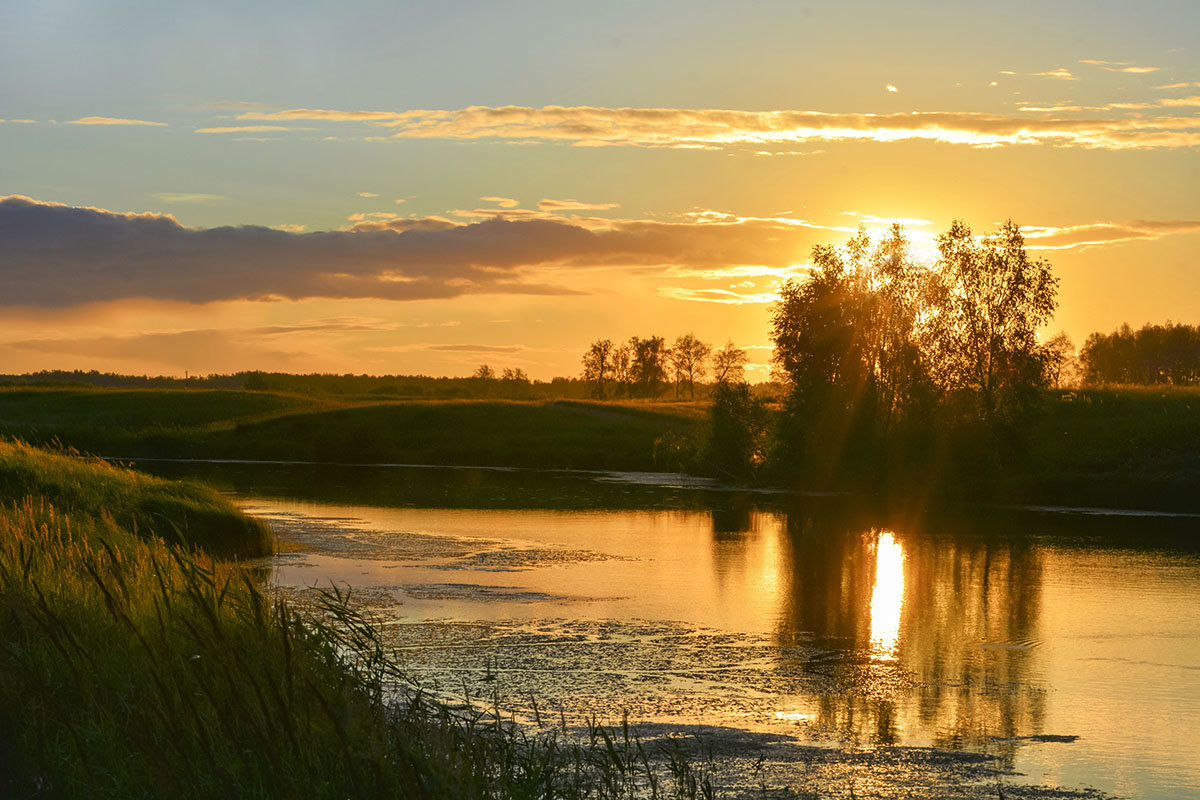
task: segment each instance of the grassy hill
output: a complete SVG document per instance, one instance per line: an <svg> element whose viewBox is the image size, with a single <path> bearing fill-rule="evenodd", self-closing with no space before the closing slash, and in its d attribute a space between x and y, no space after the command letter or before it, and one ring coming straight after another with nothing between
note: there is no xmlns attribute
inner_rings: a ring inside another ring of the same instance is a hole
<svg viewBox="0 0 1200 800"><path fill-rule="evenodd" d="M389 402L318 399L308 396L232 390L174 390L38 389L0 389L0 433L34 442L58 441L89 452L116 457L227 458L366 463L455 464L560 468L648 470L676 467L668 452L672 442L693 432L704 411L695 404L634 404L577 402L431 401Z"/></svg>

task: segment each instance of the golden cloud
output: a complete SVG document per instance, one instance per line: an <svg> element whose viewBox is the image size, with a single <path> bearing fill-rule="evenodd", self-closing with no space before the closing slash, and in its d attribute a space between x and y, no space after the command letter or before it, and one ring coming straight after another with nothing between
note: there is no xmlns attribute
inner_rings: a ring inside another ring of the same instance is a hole
<svg viewBox="0 0 1200 800"><path fill-rule="evenodd" d="M1030 118L971 112L921 112L878 114L836 114L806 111L754 111L570 107L473 107L461 110L415 112L398 125L394 138L508 139L556 141L579 145L617 145L651 147L703 147L801 144L817 141L931 141L987 147L1028 144L1121 150L1125 149L1200 146L1200 117L1175 117L1076 119L1056 117Z"/></svg>
<svg viewBox="0 0 1200 800"><path fill-rule="evenodd" d="M1021 226L1029 250L1061 250L1091 247L1141 240L1156 240L1172 235L1200 233L1200 220L1185 220L1163 221L1142 220L1123 223L1093 223L1061 227Z"/></svg>
<svg viewBox="0 0 1200 800"><path fill-rule="evenodd" d="M549 212L577 210L606 210L619 207L618 203L589 203L570 198L566 199L556 199L544 198L537 203L538 209Z"/></svg>
<svg viewBox="0 0 1200 800"><path fill-rule="evenodd" d="M716 148L734 146L795 145L817 141L929 141L985 147L1031 144L1113 150L1194 147L1200 144L1200 118L1175 116L1079 119L1048 116L1036 119L978 112L831 113L795 110L751 111L708 109L568 107L474 106L462 109L381 112L296 109L239 115L239 119L354 121L395 128L392 138L495 139L524 142L561 142L579 146L626 146L683 148ZM1064 69L1043 74L1059 77L1071 75Z"/></svg>
<svg viewBox="0 0 1200 800"><path fill-rule="evenodd" d="M83 125L135 126L151 126L162 127L167 123L134 119L110 117L95 116L90 116L67 122L64 124Z"/></svg>

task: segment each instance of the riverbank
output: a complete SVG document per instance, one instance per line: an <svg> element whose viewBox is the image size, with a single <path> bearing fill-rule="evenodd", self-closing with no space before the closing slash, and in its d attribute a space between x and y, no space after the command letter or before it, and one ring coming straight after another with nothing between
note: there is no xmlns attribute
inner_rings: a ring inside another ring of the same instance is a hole
<svg viewBox="0 0 1200 800"><path fill-rule="evenodd" d="M149 794L179 797L327 797L522 798L747 797L850 793L856 796L895 797L939 791L950 784L963 797L990 797L1001 784L1006 797L1043 798L1052 790L1010 784L1011 770L993 756L913 747L838 749L796 746L791 737L765 736L731 728L620 724L615 708L605 727L537 705L514 716L509 676L503 686L478 662L462 665L479 673L464 697L443 687L433 696L409 683L411 664L397 658L392 648L412 650L413 639L395 627L378 628L354 589L328 592L307 588L299 605L265 593L262 569L222 561L160 540L155 530L121 523L124 512L145 507L147 498L188 492L179 484L150 479L120 467L7 444L0 455L0 677L0 796L121 797ZM188 548L216 539L198 518L174 532ZM227 501L207 498L224 515L239 516ZM446 657L445 640L428 655ZM1054 797L1096 796L1053 790ZM255 525L246 524L246 540L252 544Z"/></svg>
<svg viewBox="0 0 1200 800"><path fill-rule="evenodd" d="M0 388L0 432L35 442L59 441L88 452L119 458L205 458L357 463L463 465L630 471L688 471L707 411L702 403L419 401L335 400L326 397L231 390L120 390L65 388ZM1193 511L1200 509L1200 388L1125 387L1048 392L1024 429L989 440L950 436L915 461L897 458L883 491L915 503L936 497L977 501ZM872 487L844 483L822 488L861 491Z"/></svg>
<svg viewBox="0 0 1200 800"><path fill-rule="evenodd" d="M178 546L157 538L162 530L122 522L124 511L156 506L164 492L193 496L195 490L116 467L17 445L2 445L0 460L0 797L114 797L153 796L188 798L260 797L583 798L631 797L656 781L663 797L700 797L708 785L702 763L677 749L617 736L594 726L581 738L552 731L529 737L502 718L470 705L454 711L411 686L396 669L377 633L346 592L324 592L301 611L265 593L255 568L218 560L194 547L221 540L228 524L213 525L214 515L190 520L176 532ZM265 527L214 496L208 503L222 514L243 521L242 550L254 550Z"/></svg>

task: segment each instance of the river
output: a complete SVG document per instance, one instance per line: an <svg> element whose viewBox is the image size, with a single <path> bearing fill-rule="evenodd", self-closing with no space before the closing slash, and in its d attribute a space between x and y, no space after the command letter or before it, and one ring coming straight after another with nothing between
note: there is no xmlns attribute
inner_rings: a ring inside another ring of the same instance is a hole
<svg viewBox="0 0 1200 800"><path fill-rule="evenodd" d="M291 548L266 564L273 586L300 599L314 587L347 586L377 613L408 673L448 694L493 694L524 719L632 721L717 736L740 731L776 748L790 742L840 753L887 754L886 764L828 766L819 781L869 795L872 781L908 780L895 765L918 754L922 764L943 753L988 757L1002 786L1034 785L1141 798L1200 798L1200 518L1045 509L957 508L914 516L876 508L865 498L792 496L732 491L680 476L544 472L526 470L152 462L139 465L170 477L196 477L231 493L246 510L269 521ZM931 785L954 778L934 773Z"/></svg>

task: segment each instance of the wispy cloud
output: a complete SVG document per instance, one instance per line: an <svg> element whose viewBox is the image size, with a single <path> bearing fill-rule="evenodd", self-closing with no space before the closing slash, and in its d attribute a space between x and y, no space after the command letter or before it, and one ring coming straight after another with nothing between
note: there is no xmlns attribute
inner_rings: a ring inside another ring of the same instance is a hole
<svg viewBox="0 0 1200 800"><path fill-rule="evenodd" d="M774 292L743 293L722 289L697 289L678 287L662 287L657 292L662 296L689 301L739 305L772 303L779 299L778 293Z"/></svg>
<svg viewBox="0 0 1200 800"><path fill-rule="evenodd" d="M96 116L90 116L66 122L65 124L82 125L132 126L146 126L165 127L167 123L152 121L112 117Z"/></svg>
<svg viewBox="0 0 1200 800"><path fill-rule="evenodd" d="M435 351L458 352L495 353L515 353L526 349L518 345L507 346L472 344L443 344L441 345L430 345L426 349Z"/></svg>
<svg viewBox="0 0 1200 800"><path fill-rule="evenodd" d="M227 196L217 194L191 193L160 192L150 195L160 201L169 204L208 204L224 202L228 200Z"/></svg>
<svg viewBox="0 0 1200 800"><path fill-rule="evenodd" d="M558 142L579 146L626 146L684 148L714 148L773 145L794 145L825 141L931 141L980 147L1042 144L1051 146L1102 149L1185 148L1200 145L1200 118L1171 116L1079 119L1058 117L1033 118L979 112L833 113L794 110L746 111L715 109L475 106L456 110L416 110L397 112L316 111L300 109L240 117L260 119L363 121L396 129L392 138L490 139L527 142ZM1044 74L1066 78L1070 71L1058 70Z"/></svg>
<svg viewBox="0 0 1200 800"><path fill-rule="evenodd" d="M1095 59L1083 59L1079 63L1101 67L1107 71L1131 74L1146 74L1159 71L1160 67L1134 65L1132 62L1122 61L1110 61Z"/></svg>
<svg viewBox="0 0 1200 800"><path fill-rule="evenodd" d="M200 128L194 130L195 133L215 134L228 133L251 133L270 132L294 130L295 129L284 126L258 125L250 126L223 126Z"/></svg>
<svg viewBox="0 0 1200 800"><path fill-rule="evenodd" d="M1155 240L1174 235L1200 233L1200 220L1170 220L1164 221L1141 220L1123 223L1102 222L1060 227L1021 226L1029 249L1048 250L1065 250L1101 246L1141 240Z"/></svg>
<svg viewBox="0 0 1200 800"><path fill-rule="evenodd" d="M1200 118L1177 117L1074 119L1050 117L1037 119L971 112L921 112L878 114L835 114L807 111L751 111L574 107L475 107L454 111L425 111L404 120L394 138L507 139L554 141L578 145L665 147L719 147L852 140L886 142L921 140L978 146L1033 144L1112 149L1131 149L1161 147L1193 147L1200 143Z"/></svg>
<svg viewBox="0 0 1200 800"><path fill-rule="evenodd" d="M377 193L366 191L361 192L357 192L357 196L365 198L372 198L379 197L379 194Z"/></svg>
<svg viewBox="0 0 1200 800"><path fill-rule="evenodd" d="M250 120L281 121L286 120L352 121L361 122L369 122L392 121L402 119L408 114L414 112L355 111L312 109L291 109L272 112L251 111L237 115L237 119Z"/></svg>
<svg viewBox="0 0 1200 800"><path fill-rule="evenodd" d="M479 199L484 202L493 203L497 205L501 208L509 209L518 207L520 203L517 199L498 196L484 196Z"/></svg>
<svg viewBox="0 0 1200 800"><path fill-rule="evenodd" d="M303 357L304 353L265 346L240 332L216 329L152 332L118 336L110 335L29 339L7 343L12 348L48 354L117 361L149 362L180 370L193 369L211 362L212 352L220 353L227 364L255 365L265 363L293 364Z"/></svg>
<svg viewBox="0 0 1200 800"><path fill-rule="evenodd" d="M1175 107L1185 107L1200 106L1200 96L1189 96L1191 97L1167 98L1160 101L1161 105Z"/></svg>
<svg viewBox="0 0 1200 800"><path fill-rule="evenodd" d="M550 212L556 212L580 210L607 210L619 207L618 203L593 203L581 201L574 199L556 199L545 198L536 203L539 210Z"/></svg>

